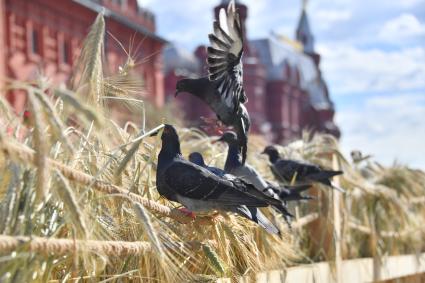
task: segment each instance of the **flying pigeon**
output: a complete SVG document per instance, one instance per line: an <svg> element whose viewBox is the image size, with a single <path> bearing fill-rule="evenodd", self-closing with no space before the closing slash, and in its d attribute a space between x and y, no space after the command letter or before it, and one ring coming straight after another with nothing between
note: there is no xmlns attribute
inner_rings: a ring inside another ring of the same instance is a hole
<svg viewBox="0 0 425 283"><path fill-rule="evenodd" d="M219 21L214 21L213 26L214 31L209 36L210 45L207 49L208 55L207 61L208 65L208 76L197 79L183 79L177 82L176 89L176 96L181 92L188 92L204 101L216 113L217 117L225 126L233 126L237 134L240 148L242 153L242 163L246 161L248 133L251 125L249 114L244 104L248 100L243 87L243 65L242 60L244 43L241 23L239 15L236 11L234 0L229 3L227 10L221 9L219 15Z"/></svg>
<svg viewBox="0 0 425 283"><path fill-rule="evenodd" d="M210 211L214 210L232 212L236 213L256 222L262 227L270 233L279 234L279 230L275 227L261 214L253 215L248 208L265 207L271 205L279 205L280 202L259 192L249 184L237 178L230 179L217 176L206 169L184 159L181 154L179 138L176 131L172 125L165 125L161 136L162 142L162 147L158 157L158 161L156 181L158 193L168 199L180 203L190 210L196 212ZM151 135L159 134L159 130Z"/></svg>
<svg viewBox="0 0 425 283"><path fill-rule="evenodd" d="M302 196L301 192L308 190L310 185L293 186L283 187L279 187L265 180L255 168L246 163L242 165L240 154L237 145L237 138L234 132L225 132L217 141L228 143L228 152L225 164L224 171L239 177L255 186L259 190L273 197L284 201L307 200L313 198L309 196Z"/></svg>
<svg viewBox="0 0 425 283"><path fill-rule="evenodd" d="M299 161L291 160L281 159L278 151L274 146L267 146L262 153L268 155L269 159L272 164L271 166L271 170L277 179L281 181L290 183L295 178L296 183L305 183L318 182L335 189L343 193L346 191L337 187L332 184L330 179L334 176L344 174L340 171L325 170L316 165L312 164L304 163Z"/></svg>

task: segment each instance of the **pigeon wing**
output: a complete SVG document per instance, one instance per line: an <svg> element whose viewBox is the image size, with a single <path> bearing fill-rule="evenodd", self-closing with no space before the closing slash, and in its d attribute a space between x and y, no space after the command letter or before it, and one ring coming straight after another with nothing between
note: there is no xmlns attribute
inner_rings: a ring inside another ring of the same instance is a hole
<svg viewBox="0 0 425 283"><path fill-rule="evenodd" d="M308 178L317 174L320 174L322 170L318 166L311 164L298 162L296 161L290 161L291 167L296 168L297 174L298 175L300 180L305 180L303 179Z"/></svg>
<svg viewBox="0 0 425 283"><path fill-rule="evenodd" d="M166 185L178 194L185 197L197 200L209 201L213 201L225 206L238 205L243 205L259 207L267 206L266 202L253 196L247 194L235 188L233 183L217 176L210 172L206 169L191 163L183 161L178 161L172 163L164 172Z"/></svg>
<svg viewBox="0 0 425 283"><path fill-rule="evenodd" d="M243 45L243 38L241 22L238 14L236 11L234 1L230 1L227 12L222 8L219 14L219 20L213 23L213 27L214 31L209 36L210 45L207 49L208 55L207 59L208 67L209 80L218 82L218 91L221 96L221 100L230 108L235 112L237 111L239 104L247 102L247 98L243 86L243 67L242 63Z"/></svg>

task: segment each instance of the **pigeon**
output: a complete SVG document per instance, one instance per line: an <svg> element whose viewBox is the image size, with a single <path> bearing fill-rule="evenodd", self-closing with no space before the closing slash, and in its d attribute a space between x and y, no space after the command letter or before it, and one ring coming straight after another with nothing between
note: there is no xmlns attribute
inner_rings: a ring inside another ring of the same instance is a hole
<svg viewBox="0 0 425 283"><path fill-rule="evenodd" d="M247 102L247 97L243 87L243 65L242 60L244 43L241 23L239 15L236 11L234 0L229 3L226 14L225 9L221 9L219 15L219 20L213 23L213 33L209 35L210 46L207 49L208 76L195 79L183 79L178 81L176 85L176 96L181 92L185 92L190 93L203 101L215 112L217 117L224 125L233 127L237 134L240 148L242 153L242 163L246 161L248 133L251 123L247 109L243 104Z"/></svg>
<svg viewBox="0 0 425 283"><path fill-rule="evenodd" d="M192 152L189 156L188 158L190 162L191 162L207 169L214 174L220 177L222 177L226 175L226 172L220 168L209 166L206 165L203 156L198 152Z"/></svg>
<svg viewBox="0 0 425 283"><path fill-rule="evenodd" d="M300 183L307 183L318 182L325 185L335 189L343 193L346 191L337 187L332 184L330 178L344 173L340 171L325 170L316 165L293 160L281 159L278 150L273 146L267 146L262 153L268 155L269 159L272 164L271 166L271 170L276 178L280 181L291 183L295 177L295 182Z"/></svg>
<svg viewBox="0 0 425 283"><path fill-rule="evenodd" d="M219 168L206 165L203 156L198 152L194 152L189 155L189 161L207 169L214 174L221 177L228 178L232 179L237 177L227 173L223 170ZM274 192L270 194L269 195L277 199L279 195L280 194L278 193L283 194L289 199L287 200L293 200L290 198L296 198L297 194L292 194L285 189L285 191L282 191ZM285 219L289 226L290 228L290 217L294 217L286 210L286 206L283 212ZM258 210L258 208L252 207L253 208L248 208L253 215L257 215L262 213ZM282 211L282 208L277 208L278 211ZM307 186L308 189L311 186ZM286 204L285 202L282 203ZM299 191L298 194L299 196Z"/></svg>
<svg viewBox="0 0 425 283"><path fill-rule="evenodd" d="M354 164L358 164L362 162L371 158L372 156L373 155L368 155L364 156L362 152L358 150L354 150L352 151L351 152L351 157Z"/></svg>
<svg viewBox="0 0 425 283"><path fill-rule="evenodd" d="M225 164L224 171L234 175L252 184L260 191L285 202L289 201L308 200L313 198L309 196L302 196L301 192L308 190L310 185L293 186L293 187L288 186L287 188L277 186L265 180L255 168L246 163L242 165L240 154L237 145L237 138L234 132L225 132L217 141L228 143L228 152Z"/></svg>
<svg viewBox="0 0 425 283"><path fill-rule="evenodd" d="M234 212L257 223L268 232L275 234L280 234L279 230L265 218L262 214L258 213L254 216L248 208L266 207L270 205L280 205L279 201L260 193L248 183L236 178L223 178L216 175L204 168L184 159L181 154L179 138L174 127L170 125L164 125L163 131L161 136L162 142L162 147L158 156L158 161L156 179L157 189L160 195L171 201L178 202L183 205L188 209L195 212L204 212L215 211ZM159 134L159 130L153 134L153 136Z"/></svg>

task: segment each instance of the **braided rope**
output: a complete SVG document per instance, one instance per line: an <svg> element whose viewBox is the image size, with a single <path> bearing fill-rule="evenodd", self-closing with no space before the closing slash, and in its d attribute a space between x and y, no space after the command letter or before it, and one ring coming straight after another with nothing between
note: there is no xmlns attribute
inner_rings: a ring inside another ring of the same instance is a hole
<svg viewBox="0 0 425 283"><path fill-rule="evenodd" d="M137 256L141 256L147 253L155 252L151 243L144 241L137 241L133 242L125 241L113 241L91 240L78 240L62 238L49 238L30 236L16 236L0 235L0 253L10 253L18 250L39 253L43 255L54 255L59 256L71 253L86 252L104 255L114 257ZM167 249L178 249L183 250L188 249L192 251L198 251L205 245L217 247L217 242L213 240L207 240L203 242L196 241L182 242L173 242L173 245L166 246Z"/></svg>
<svg viewBox="0 0 425 283"><path fill-rule="evenodd" d="M19 236L12 236L0 235L0 252L5 253L9 253L21 249L32 252L40 253L46 255L52 254L57 255L64 255L73 252L86 252L102 254L109 256L114 256L118 257L125 256L133 256L142 255L152 251L151 244L147 242L103 241L62 239Z"/></svg>

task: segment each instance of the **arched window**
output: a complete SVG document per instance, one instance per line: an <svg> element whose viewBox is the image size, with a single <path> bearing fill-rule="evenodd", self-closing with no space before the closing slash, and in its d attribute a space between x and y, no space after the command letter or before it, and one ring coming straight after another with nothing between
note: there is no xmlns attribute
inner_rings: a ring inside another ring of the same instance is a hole
<svg viewBox="0 0 425 283"><path fill-rule="evenodd" d="M30 40L29 44L30 48L30 52L33 54L35 54L39 55L41 50L40 43L40 32L36 29L32 28L30 32Z"/></svg>
<svg viewBox="0 0 425 283"><path fill-rule="evenodd" d="M65 39L64 38L60 45L60 57L61 63L63 63L69 65L71 64L72 54L71 48L71 44L69 40Z"/></svg>
<svg viewBox="0 0 425 283"><path fill-rule="evenodd" d="M300 73L298 67L294 67L294 85L299 86L300 84Z"/></svg>
<svg viewBox="0 0 425 283"><path fill-rule="evenodd" d="M287 61L285 59L283 69L283 76L286 81L289 81L291 68L290 67Z"/></svg>

